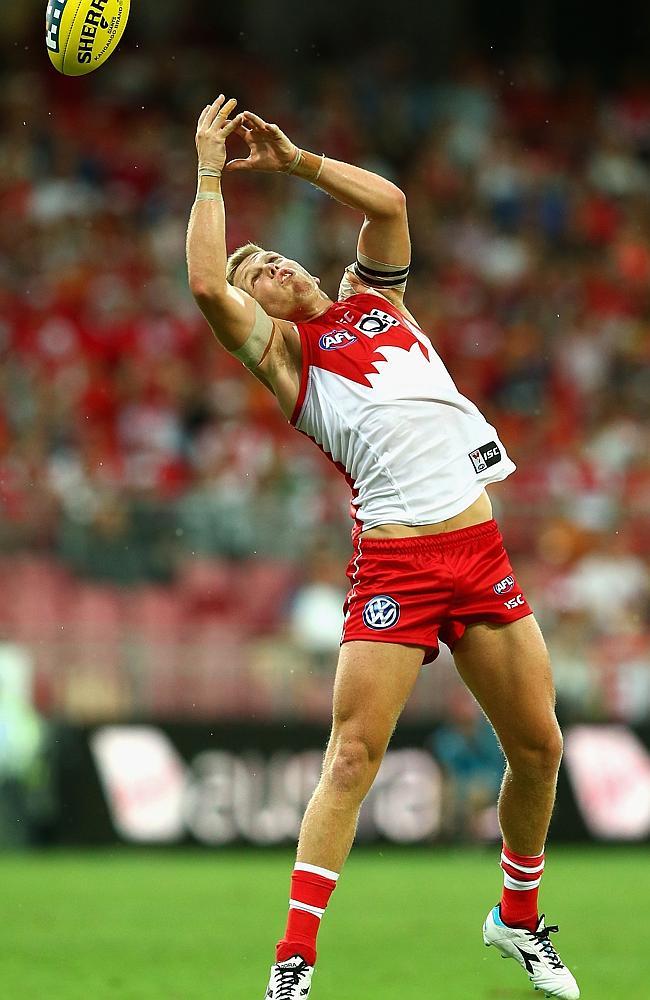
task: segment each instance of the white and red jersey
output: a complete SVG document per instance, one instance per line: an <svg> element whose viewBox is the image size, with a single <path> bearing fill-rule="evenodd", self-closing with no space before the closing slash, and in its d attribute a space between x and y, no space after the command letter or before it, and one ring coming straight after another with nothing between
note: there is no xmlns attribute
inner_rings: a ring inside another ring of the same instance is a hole
<svg viewBox="0 0 650 1000"><path fill-rule="evenodd" d="M297 324L302 346L302 372L299 396L291 421L297 428L315 441L344 474L353 490L353 517L362 531L385 523L416 525L440 522L461 513L479 497L485 485L504 479L516 469L494 429L472 402L459 392L441 360L421 329L383 296L369 290L335 303L316 320Z"/></svg>

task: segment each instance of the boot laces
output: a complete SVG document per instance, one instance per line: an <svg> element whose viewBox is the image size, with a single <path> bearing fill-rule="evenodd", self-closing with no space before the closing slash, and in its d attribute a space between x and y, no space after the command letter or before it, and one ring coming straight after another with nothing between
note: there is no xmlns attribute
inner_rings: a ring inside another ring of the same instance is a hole
<svg viewBox="0 0 650 1000"><path fill-rule="evenodd" d="M294 987L300 986L302 977L307 968L306 964L303 959L301 964L295 967L281 967L277 966L275 970L275 984L276 990L274 996L274 1000L292 1000L296 995L293 991Z"/></svg>
<svg viewBox="0 0 650 1000"><path fill-rule="evenodd" d="M560 928L556 925L545 926L542 930L532 932L528 932L530 936L538 945L540 950L548 961L552 968L556 969L565 968L550 939L550 934L558 932Z"/></svg>

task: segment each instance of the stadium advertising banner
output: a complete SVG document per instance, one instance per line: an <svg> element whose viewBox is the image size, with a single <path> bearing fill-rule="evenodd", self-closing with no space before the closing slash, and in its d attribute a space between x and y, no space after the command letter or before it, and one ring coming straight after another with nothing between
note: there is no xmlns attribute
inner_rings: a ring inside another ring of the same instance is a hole
<svg viewBox="0 0 650 1000"><path fill-rule="evenodd" d="M200 844L215 848L241 843L268 846L295 842L304 810L319 777L326 730L304 725L252 725L229 723L212 727L183 725L110 725L58 731L56 742L59 753L56 778L60 808L55 839L68 844L118 842L148 845ZM609 725L579 725L565 731L566 749L552 834L557 838L641 841L650 838L650 733ZM464 786L436 756L430 727L404 726L399 729L362 810L358 838L361 842L384 841L396 844L414 844L450 840L460 832L450 821ZM471 835L476 839L496 837L494 800L485 803Z"/></svg>

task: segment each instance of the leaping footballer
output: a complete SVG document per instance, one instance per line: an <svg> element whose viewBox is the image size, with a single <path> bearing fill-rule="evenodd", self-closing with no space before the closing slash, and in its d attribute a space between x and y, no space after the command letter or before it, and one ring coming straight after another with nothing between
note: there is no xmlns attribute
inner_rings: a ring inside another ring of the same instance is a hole
<svg viewBox="0 0 650 1000"><path fill-rule="evenodd" d="M187 258L191 291L220 343L272 392L285 416L324 451L352 487L353 553L347 571L350 582L333 697L333 721L320 779L303 819L291 885L288 920L271 972L266 1000L304 1000L310 993L319 926L353 843L360 807L376 776L394 728L423 665L438 656L440 639L451 649L457 671L494 727L505 757L505 771L497 808L502 836L503 895L483 922L483 941L519 963L535 986L548 996L576 1000L580 989L550 940L555 930L538 911L538 896L562 750L549 658L543 637L514 572L492 513L488 488L516 471L496 430L457 388L431 343L403 302L411 256L406 200L399 187L370 171L298 148L280 129L248 111L232 116L237 102L222 95L200 115L196 140L199 164L198 192L188 227ZM363 216L354 262L346 270L334 299L299 262L250 242L227 256L222 178L232 171L267 171L306 181ZM249 146L249 157L226 162L226 141L235 134ZM340 995L355 994L346 983Z"/></svg>

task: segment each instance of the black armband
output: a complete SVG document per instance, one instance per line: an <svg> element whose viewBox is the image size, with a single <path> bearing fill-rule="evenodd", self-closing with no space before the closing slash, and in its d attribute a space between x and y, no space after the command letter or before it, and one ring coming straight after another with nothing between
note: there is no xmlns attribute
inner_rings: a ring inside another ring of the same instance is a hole
<svg viewBox="0 0 650 1000"><path fill-rule="evenodd" d="M359 254L353 268L354 272L365 284L378 289L389 289L402 287L406 284L409 274L410 264L403 266L391 265L376 261L363 255Z"/></svg>

